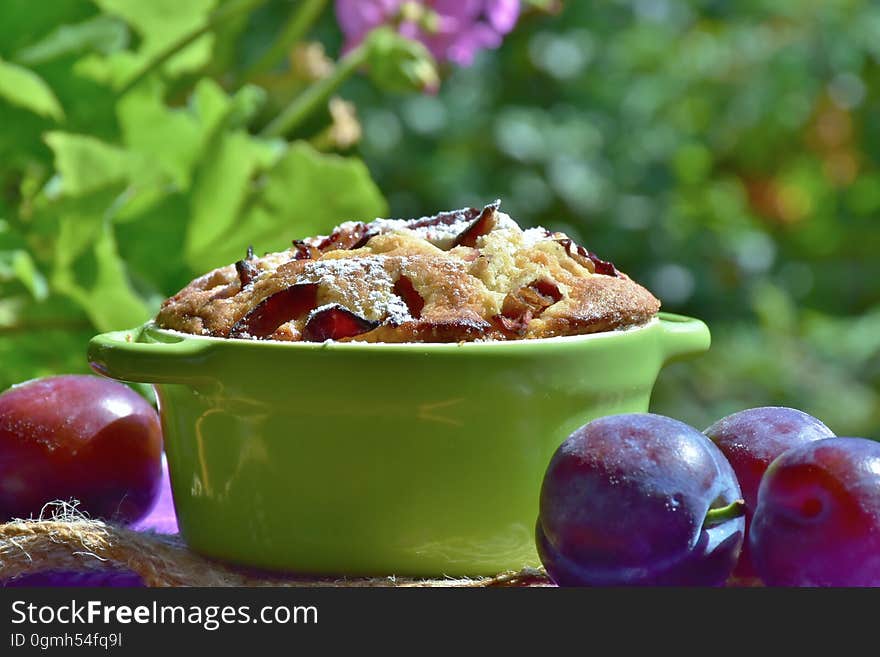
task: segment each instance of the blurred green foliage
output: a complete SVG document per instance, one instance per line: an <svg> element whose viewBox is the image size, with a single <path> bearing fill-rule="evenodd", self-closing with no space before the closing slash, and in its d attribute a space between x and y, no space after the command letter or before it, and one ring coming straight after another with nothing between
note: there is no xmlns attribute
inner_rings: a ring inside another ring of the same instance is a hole
<svg viewBox="0 0 880 657"><path fill-rule="evenodd" d="M713 330L714 344L708 356L667 368L658 384L652 409L704 427L725 413L756 405L792 405L821 416L837 432L880 437L880 122L880 4L871 0L748 0L741 2L666 0L618 0L607 2L566 2L556 17L526 16L498 53L484 53L473 68L455 70L437 95L391 99L354 80L348 96L357 100L365 128L361 152L398 217L502 197L505 209L524 223L567 230L652 289L668 310L703 317Z"/></svg>
<svg viewBox="0 0 880 657"><path fill-rule="evenodd" d="M6 0L0 10L0 386L49 372L84 370L84 342L97 330L131 326L151 316L160 300L206 269L238 258L249 243L261 251L283 248L289 239L325 229L342 219L416 215L498 199L521 223L565 230L656 292L667 310L703 317L713 329L714 345L708 356L668 367L658 384L653 409L703 427L727 412L754 405L788 404L818 415L837 432L880 437L880 109L880 5L870 0L615 0L599 3L559 3L534 1L499 51L483 52L471 68L448 70L437 95L397 93L399 70L351 78L337 92L355 104L363 136L357 147L332 136L338 118L321 108L282 137L263 132L312 84L333 69L341 38L326 0L74 0L46 3ZM296 46L303 33L325 48Z"/></svg>
<svg viewBox="0 0 880 657"><path fill-rule="evenodd" d="M155 313L161 300L209 269L240 259L249 244L266 251L286 248L294 237L322 230L352 216L376 216L386 213L386 202L361 161L319 151L306 141L260 136L251 124L267 102L267 90L244 79L229 81L222 73L203 75L222 53L233 51L249 16L264 0L159 0L75 0L35 5L27 0L10 0L0 5L0 100L0 231L0 388L24 379L60 371L84 371L85 342L96 332L138 325ZM289 75L293 88L304 87L308 81Z"/></svg>

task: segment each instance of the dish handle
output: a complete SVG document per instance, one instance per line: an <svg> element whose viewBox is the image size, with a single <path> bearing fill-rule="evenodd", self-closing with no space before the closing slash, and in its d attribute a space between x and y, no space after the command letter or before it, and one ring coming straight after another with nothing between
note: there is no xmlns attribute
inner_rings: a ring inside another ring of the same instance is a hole
<svg viewBox="0 0 880 657"><path fill-rule="evenodd" d="M145 342L140 339L145 326L133 329L108 332L93 337L88 344L88 361L93 370L100 374L123 381L149 383L188 383L204 377L206 357L213 347L210 343L190 341L183 339L173 342Z"/></svg>
<svg viewBox="0 0 880 657"><path fill-rule="evenodd" d="M668 363L685 357L702 353L709 349L711 342L711 336L708 326L701 320L681 315L669 313L659 313L661 332L661 344L663 345L664 363Z"/></svg>

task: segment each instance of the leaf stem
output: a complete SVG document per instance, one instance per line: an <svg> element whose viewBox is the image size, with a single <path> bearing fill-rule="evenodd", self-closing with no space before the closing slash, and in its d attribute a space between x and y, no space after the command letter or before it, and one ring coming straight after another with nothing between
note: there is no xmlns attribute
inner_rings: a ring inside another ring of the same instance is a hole
<svg viewBox="0 0 880 657"><path fill-rule="evenodd" d="M717 525L729 520L739 517L745 514L745 503L743 499L739 499L723 507L713 508L709 509L704 520L703 527L709 527Z"/></svg>
<svg viewBox="0 0 880 657"><path fill-rule="evenodd" d="M330 75L317 81L297 96L261 131L260 135L267 138L282 137L288 134L305 118L332 95L340 85L352 75L356 69L366 62L372 46L372 41L369 36L340 60Z"/></svg>
<svg viewBox="0 0 880 657"><path fill-rule="evenodd" d="M298 43L306 34L324 10L328 0L301 0L299 7L292 15L281 31L275 42L245 71L243 78L248 81L265 72L288 53L294 44Z"/></svg>
<svg viewBox="0 0 880 657"><path fill-rule="evenodd" d="M142 81L150 74L159 68L171 58L190 45L198 39L228 20L242 13L251 11L266 2L266 0L231 0L211 13L204 24L178 39L170 44L153 58L143 67L117 91L117 97L123 96Z"/></svg>

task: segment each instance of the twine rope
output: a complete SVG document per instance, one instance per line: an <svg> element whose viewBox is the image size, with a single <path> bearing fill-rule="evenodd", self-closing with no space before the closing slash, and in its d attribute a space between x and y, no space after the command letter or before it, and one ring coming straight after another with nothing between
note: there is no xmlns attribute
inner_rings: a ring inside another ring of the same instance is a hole
<svg viewBox="0 0 880 657"><path fill-rule="evenodd" d="M179 536L136 531L85 517L69 504L53 503L45 508L39 519L17 520L0 525L0 579L6 580L25 575L49 571L66 571L86 573L114 568L134 572L150 587L218 587L241 586L326 587L466 587L545 586L550 582L542 571L534 569L502 573L492 577L476 578L420 579L395 577L349 578L288 576L244 571L203 557L189 550Z"/></svg>

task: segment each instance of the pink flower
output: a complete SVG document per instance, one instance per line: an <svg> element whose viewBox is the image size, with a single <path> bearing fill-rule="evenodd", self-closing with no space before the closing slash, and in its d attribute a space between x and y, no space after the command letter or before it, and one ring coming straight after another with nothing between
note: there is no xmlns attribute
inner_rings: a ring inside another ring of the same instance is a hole
<svg viewBox="0 0 880 657"><path fill-rule="evenodd" d="M464 66L470 65L479 50L497 48L505 35L513 29L519 17L520 0L336 0L336 13L339 24L346 38L345 48L349 49L359 44L370 30L382 24L395 24L402 35L423 43L438 61L448 61Z"/></svg>

